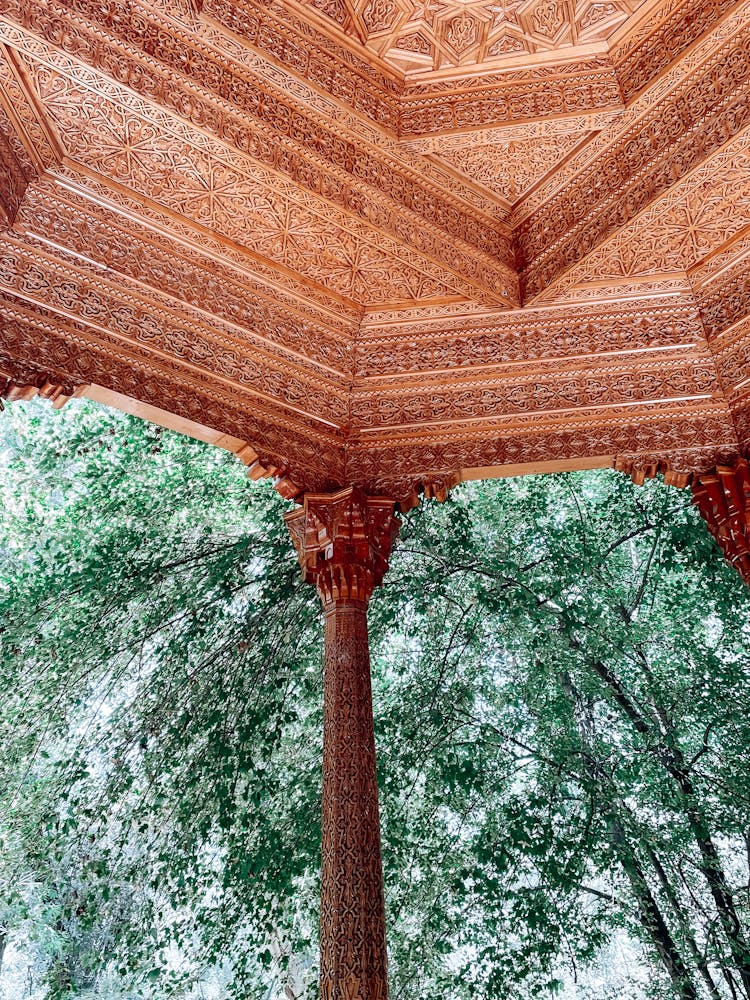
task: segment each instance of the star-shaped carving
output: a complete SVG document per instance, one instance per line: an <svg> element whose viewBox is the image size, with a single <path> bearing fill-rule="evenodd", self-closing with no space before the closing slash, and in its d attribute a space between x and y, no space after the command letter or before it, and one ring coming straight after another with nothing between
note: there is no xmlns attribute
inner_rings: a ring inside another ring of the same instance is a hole
<svg viewBox="0 0 750 1000"><path fill-rule="evenodd" d="M311 253L310 238L316 231L316 220L295 206L289 203L270 204L255 214L250 225L258 240L258 247L263 253L281 260L290 266L303 269Z"/></svg>
<svg viewBox="0 0 750 1000"><path fill-rule="evenodd" d="M518 25L518 20L517 13L518 9L521 5L521 0L498 0L498 2L487 7L487 9L493 15L491 31L505 24L509 24Z"/></svg>
<svg viewBox="0 0 750 1000"><path fill-rule="evenodd" d="M439 0L418 0L414 5L413 12L409 19L410 22L417 21L422 21L429 25L433 25L436 16L440 14L447 6Z"/></svg>

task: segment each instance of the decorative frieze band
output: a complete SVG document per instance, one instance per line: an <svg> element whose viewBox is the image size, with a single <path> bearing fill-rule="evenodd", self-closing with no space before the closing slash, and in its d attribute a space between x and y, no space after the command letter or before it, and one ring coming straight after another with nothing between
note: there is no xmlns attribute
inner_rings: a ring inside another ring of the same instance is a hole
<svg viewBox="0 0 750 1000"><path fill-rule="evenodd" d="M711 30L726 16L743 6L744 0L703 0L697 3L693 0L672 0L657 8L655 13L614 47L611 54L623 94L628 102L652 82L655 76L681 56L697 39Z"/></svg>

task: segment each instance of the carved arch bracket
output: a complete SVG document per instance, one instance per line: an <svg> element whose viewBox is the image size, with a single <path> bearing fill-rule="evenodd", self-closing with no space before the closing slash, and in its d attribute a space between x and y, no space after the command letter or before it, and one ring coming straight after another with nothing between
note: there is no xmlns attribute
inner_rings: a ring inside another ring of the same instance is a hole
<svg viewBox="0 0 750 1000"><path fill-rule="evenodd" d="M750 587L750 469L747 459L740 458L732 465L719 465L712 472L694 476L691 485L694 501L707 524L710 532L720 546L726 558L737 570Z"/></svg>
<svg viewBox="0 0 750 1000"><path fill-rule="evenodd" d="M690 487L694 502L713 537L721 548L727 561L734 566L746 584L750 585L750 466L746 458L740 457L730 464L717 464L707 472L675 473L666 462L655 460L650 463L640 463L635 460L619 459L615 462L615 468L629 475L638 486L659 474L663 474L665 483L680 488Z"/></svg>
<svg viewBox="0 0 750 1000"><path fill-rule="evenodd" d="M50 400L53 407L59 410L71 397L81 395L86 387L80 387L76 389L61 384L47 378L31 383L19 383L7 378L4 386L0 391L0 411L3 407L2 400L13 401L29 400L38 397Z"/></svg>

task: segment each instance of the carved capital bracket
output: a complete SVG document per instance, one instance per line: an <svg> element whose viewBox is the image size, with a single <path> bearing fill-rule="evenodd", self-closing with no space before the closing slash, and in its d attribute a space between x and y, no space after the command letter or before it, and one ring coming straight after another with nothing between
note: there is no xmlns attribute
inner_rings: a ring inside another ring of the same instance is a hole
<svg viewBox="0 0 750 1000"><path fill-rule="evenodd" d="M712 472L694 476L691 485L694 501L714 538L720 546L726 558L739 572L746 584L750 585L750 469L747 459L739 458L732 466L719 465Z"/></svg>
<svg viewBox="0 0 750 1000"><path fill-rule="evenodd" d="M38 397L50 400L53 408L60 409L71 397L79 395L83 392L85 386L75 389L46 379L39 382L28 384L20 384L11 380L7 380L0 390L0 410L3 410L3 399L10 402L28 400Z"/></svg>
<svg viewBox="0 0 750 1000"><path fill-rule="evenodd" d="M294 480L287 470L261 460L255 451L248 443L235 454L247 465L249 479L256 481L262 479L272 479L274 487L284 499L292 500L299 497L303 490Z"/></svg>
<svg viewBox="0 0 750 1000"><path fill-rule="evenodd" d="M707 472L676 473L664 462L639 463L635 460L619 459L615 461L615 468L629 475L638 486L647 480L661 473L666 484L681 488L690 487L693 499L711 534L721 548L727 560L735 567L746 584L750 585L750 466L746 458L740 457L731 464L717 464Z"/></svg>
<svg viewBox="0 0 750 1000"><path fill-rule="evenodd" d="M391 547L399 529L399 522L395 515L395 502L385 497L369 497L357 488L348 488L332 494L306 494L301 508L286 515L285 519L300 560L304 581L315 584L324 606L345 602L368 603L375 587L380 585L387 570Z"/></svg>
<svg viewBox="0 0 750 1000"><path fill-rule="evenodd" d="M615 469L628 475L636 485L643 486L646 480L654 478L658 475L662 475L666 485L670 485L680 489L686 488L691 483L692 473L684 471L677 471L667 462L657 459L642 459L626 457L616 457L614 464Z"/></svg>

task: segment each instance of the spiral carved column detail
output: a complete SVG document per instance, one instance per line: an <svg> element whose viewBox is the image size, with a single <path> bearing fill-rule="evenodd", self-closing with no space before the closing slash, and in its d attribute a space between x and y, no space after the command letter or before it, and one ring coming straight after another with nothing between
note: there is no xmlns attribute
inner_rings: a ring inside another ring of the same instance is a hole
<svg viewBox="0 0 750 1000"><path fill-rule="evenodd" d="M325 648L320 947L320 989L323 1000L387 1000L387 969L385 925L367 618L368 601L387 570L389 552L398 529L392 500L368 497L354 488L334 494L306 495L303 508L287 516L286 520L299 555L305 580L316 584L325 614Z"/></svg>

